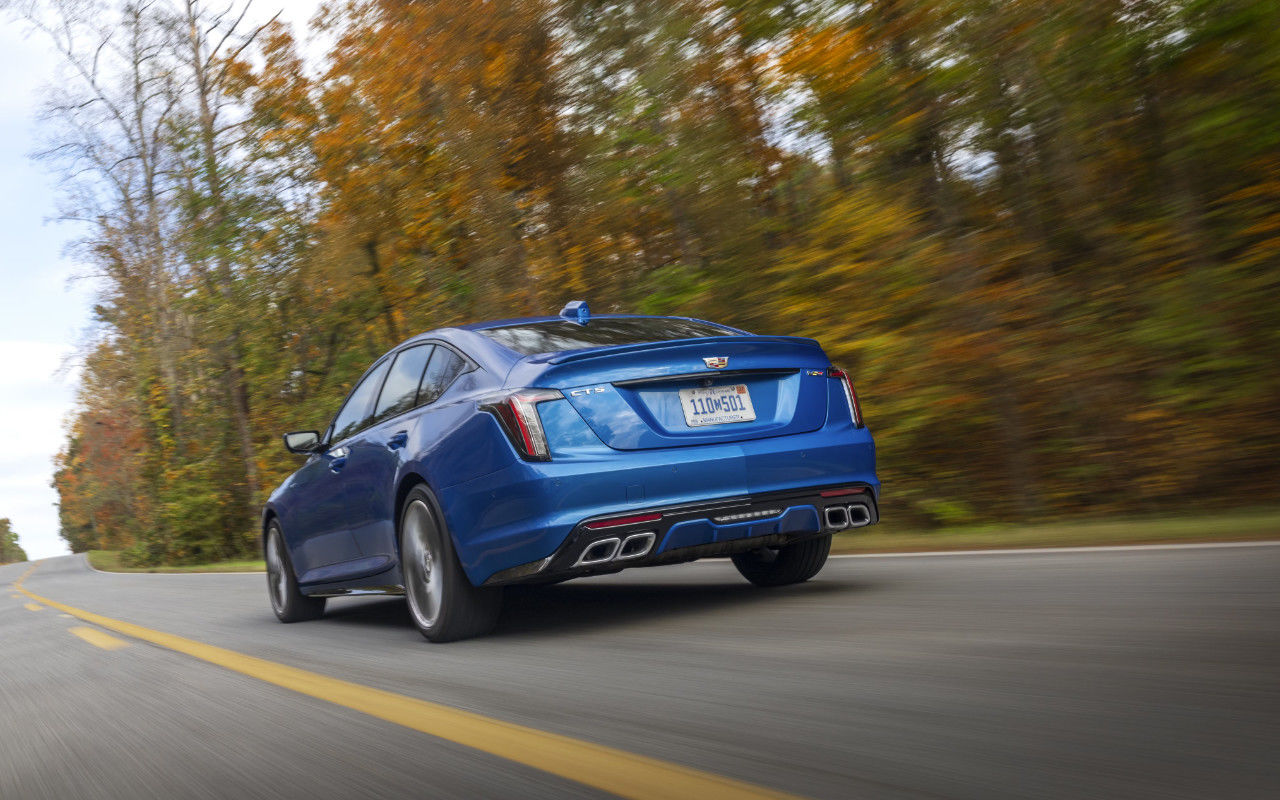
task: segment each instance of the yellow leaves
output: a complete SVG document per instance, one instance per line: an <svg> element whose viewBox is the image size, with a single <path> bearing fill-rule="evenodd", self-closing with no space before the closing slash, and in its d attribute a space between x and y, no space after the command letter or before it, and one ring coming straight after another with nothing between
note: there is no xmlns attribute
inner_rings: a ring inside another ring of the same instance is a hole
<svg viewBox="0 0 1280 800"><path fill-rule="evenodd" d="M1132 422L1141 423L1157 423L1169 419L1172 415L1168 410L1153 406L1140 408L1125 414L1125 419Z"/></svg>
<svg viewBox="0 0 1280 800"><path fill-rule="evenodd" d="M496 42L487 42L483 49L485 56L481 73L481 79L484 86L489 87L502 87L512 79L515 65L514 54L509 52L500 44Z"/></svg>
<svg viewBox="0 0 1280 800"><path fill-rule="evenodd" d="M792 35L787 47L778 55L778 65L783 74L801 79L820 94L839 94L856 88L879 63L879 57L869 43L865 26L854 25L847 27L833 26L805 28Z"/></svg>

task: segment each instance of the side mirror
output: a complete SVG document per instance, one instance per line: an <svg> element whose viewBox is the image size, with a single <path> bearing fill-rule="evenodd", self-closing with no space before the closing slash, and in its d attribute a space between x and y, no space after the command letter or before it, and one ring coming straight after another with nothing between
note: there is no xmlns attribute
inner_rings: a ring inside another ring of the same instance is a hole
<svg viewBox="0 0 1280 800"><path fill-rule="evenodd" d="M312 454L321 448L320 434L315 431L303 431L284 434L283 438L286 449L292 453L301 454Z"/></svg>

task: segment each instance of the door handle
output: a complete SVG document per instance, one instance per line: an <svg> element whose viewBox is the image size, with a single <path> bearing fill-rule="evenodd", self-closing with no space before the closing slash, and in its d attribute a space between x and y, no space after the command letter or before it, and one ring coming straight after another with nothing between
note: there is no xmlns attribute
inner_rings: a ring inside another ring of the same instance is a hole
<svg viewBox="0 0 1280 800"><path fill-rule="evenodd" d="M399 431L388 439L386 445L390 450L395 450L406 446L408 436L406 431Z"/></svg>

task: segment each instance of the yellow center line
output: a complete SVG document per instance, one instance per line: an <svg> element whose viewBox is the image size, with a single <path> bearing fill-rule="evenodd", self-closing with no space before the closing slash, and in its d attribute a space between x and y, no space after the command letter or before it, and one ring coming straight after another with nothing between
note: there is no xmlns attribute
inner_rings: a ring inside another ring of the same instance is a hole
<svg viewBox="0 0 1280 800"><path fill-rule="evenodd" d="M404 727L459 744L623 797L644 800L655 798L686 798L690 800L736 800L740 798L793 798L787 794L715 774L589 742L346 681L140 626L68 606L32 593L21 585L35 565L15 585L26 596L103 628L211 663L295 692L345 707Z"/></svg>
<svg viewBox="0 0 1280 800"><path fill-rule="evenodd" d="M73 634L85 641L100 648L108 650L115 650L129 646L128 642L97 629L83 626L78 626L67 629Z"/></svg>

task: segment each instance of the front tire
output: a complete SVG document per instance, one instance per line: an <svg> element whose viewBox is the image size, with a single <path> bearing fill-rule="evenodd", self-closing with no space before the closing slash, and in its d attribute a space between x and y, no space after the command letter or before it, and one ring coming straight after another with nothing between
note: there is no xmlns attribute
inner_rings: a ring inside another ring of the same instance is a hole
<svg viewBox="0 0 1280 800"><path fill-rule="evenodd" d="M462 570L448 533L434 512L429 496L423 487L416 487L409 493L401 514L400 539L401 567L410 614L423 636L431 642L440 643L488 634L495 627L501 608L503 590L499 587L475 588Z"/></svg>
<svg viewBox="0 0 1280 800"><path fill-rule="evenodd" d="M273 520L269 526L265 544L269 596L274 613L281 622L290 623L316 619L324 614L326 598L314 598L303 595L298 587L279 524Z"/></svg>
<svg viewBox="0 0 1280 800"><path fill-rule="evenodd" d="M766 547L732 555L731 560L740 573L753 584L764 587L787 585L807 581L820 571L828 558L832 541L830 533L813 538L780 547Z"/></svg>

